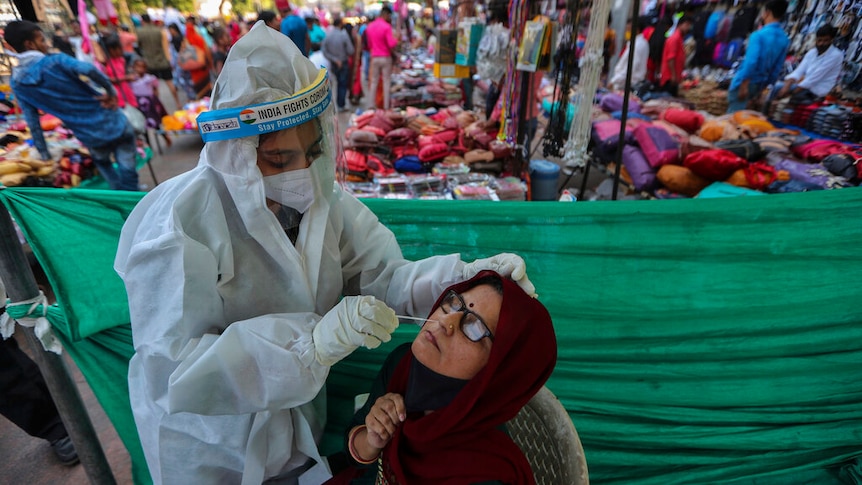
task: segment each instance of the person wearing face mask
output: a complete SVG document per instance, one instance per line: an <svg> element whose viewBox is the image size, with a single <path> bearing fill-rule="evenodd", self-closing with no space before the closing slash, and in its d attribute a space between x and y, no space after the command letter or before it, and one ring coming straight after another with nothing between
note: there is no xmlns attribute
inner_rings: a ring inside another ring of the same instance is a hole
<svg viewBox="0 0 862 485"><path fill-rule="evenodd" d="M844 55L842 51L832 45L837 31L832 25L827 24L820 27L816 32L815 47L806 53L798 67L785 78L783 83L776 83L774 90L778 99L790 96L795 102L809 104L826 96L836 85L842 70Z"/></svg>
<svg viewBox="0 0 862 485"><path fill-rule="evenodd" d="M557 355L555 334L549 314L541 303L528 295L512 281L491 271L484 271L443 291L413 342L398 347L389 355L371 388L368 401L355 415L346 436L345 451L353 460L353 465L326 484L387 484L488 483L535 484L531 468L522 452L506 433L505 425L541 388L553 370Z"/></svg>
<svg viewBox="0 0 862 485"><path fill-rule="evenodd" d="M330 367L359 347L373 348L388 340L398 323L394 313L426 314L444 287L489 268L518 280L530 294L534 292L520 256L503 254L465 264L456 253L413 262L404 259L394 235L366 207L335 184L336 139L333 106L327 74L305 58L289 38L259 22L232 47L212 91L211 110L197 118L204 145L197 167L158 186L144 197L129 216L121 234L114 266L127 288L135 353L129 364L129 384L133 413L154 483L296 483L298 476L322 460L316 448L325 424L325 381Z"/></svg>

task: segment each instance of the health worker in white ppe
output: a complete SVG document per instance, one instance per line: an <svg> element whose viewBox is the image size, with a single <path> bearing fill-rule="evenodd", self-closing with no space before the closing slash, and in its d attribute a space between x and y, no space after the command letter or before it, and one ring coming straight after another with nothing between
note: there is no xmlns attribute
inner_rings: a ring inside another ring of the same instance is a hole
<svg viewBox="0 0 862 485"><path fill-rule="evenodd" d="M316 448L325 424L325 382L330 367L360 346L373 348L388 340L398 323L395 312L426 316L441 290L486 268L512 277L532 294L523 259L507 253L465 264L456 253L413 262L405 260L393 235L365 206L335 184L335 152L334 113L327 74L306 59L288 38L259 21L231 50L214 87L210 110L197 119L205 143L197 167L154 188L133 210L122 231L114 267L125 283L129 299L135 353L130 362L129 383L133 412L151 475L156 484L232 484L289 483L320 459Z"/></svg>

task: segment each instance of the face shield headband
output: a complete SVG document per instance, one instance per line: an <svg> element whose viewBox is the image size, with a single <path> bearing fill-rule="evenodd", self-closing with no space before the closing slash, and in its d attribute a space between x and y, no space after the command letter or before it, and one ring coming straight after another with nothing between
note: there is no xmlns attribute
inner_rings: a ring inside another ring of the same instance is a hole
<svg viewBox="0 0 862 485"><path fill-rule="evenodd" d="M217 141L254 136L286 129L297 126L317 117L329 106L331 99L331 89L326 70L321 68L317 77L311 85L292 96L276 101L248 106L222 109L205 112L199 115L197 120L200 133L204 142Z"/></svg>

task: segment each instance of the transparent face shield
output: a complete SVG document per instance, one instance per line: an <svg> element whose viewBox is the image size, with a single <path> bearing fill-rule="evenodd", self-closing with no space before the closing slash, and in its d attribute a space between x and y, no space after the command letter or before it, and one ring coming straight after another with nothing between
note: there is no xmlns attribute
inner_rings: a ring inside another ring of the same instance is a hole
<svg viewBox="0 0 862 485"><path fill-rule="evenodd" d="M314 174L320 193L331 193L335 175L336 158L340 158L340 147L332 100L331 85L326 71L313 64L302 54L288 37L259 22L232 47L214 87L210 111L201 114L197 120L200 133L206 144L202 163L210 165L223 173L237 176L244 180L258 177L257 153L261 140L280 132L302 132L299 138L292 133L277 137L286 144L285 151L293 150L302 156L307 152L313 160L309 167ZM320 137L319 146L312 148L309 144Z"/></svg>
<svg viewBox="0 0 862 485"><path fill-rule="evenodd" d="M316 195L332 193L336 164L341 152L329 78L325 69L319 69L304 58L290 41L281 34L256 25L253 31L258 38L256 43L234 46L225 65L231 71L223 71L216 84L213 99L213 109L200 115L197 120L200 133L207 146L207 160L222 171L252 177L258 165L263 177L282 171L308 168L313 175ZM283 46L259 45L266 40L282 42ZM237 50L246 49L245 57L231 57Z"/></svg>

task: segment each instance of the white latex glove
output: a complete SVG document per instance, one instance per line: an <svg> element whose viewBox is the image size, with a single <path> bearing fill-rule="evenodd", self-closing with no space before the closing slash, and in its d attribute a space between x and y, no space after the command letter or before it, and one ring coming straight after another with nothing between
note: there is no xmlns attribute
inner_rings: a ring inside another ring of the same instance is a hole
<svg viewBox="0 0 862 485"><path fill-rule="evenodd" d="M381 343L390 341L392 332L398 327L398 320L394 311L384 303L371 296L349 296L344 298L318 322L312 333L316 359L322 365L330 366L346 357L356 349L361 346L371 349L378 347Z"/></svg>
<svg viewBox="0 0 862 485"><path fill-rule="evenodd" d="M497 272L502 276L511 278L530 296L534 298L537 297L534 285L531 283L526 274L526 263L520 256L510 253L501 253L489 258L479 259L465 265L463 272L463 279L470 279L482 270L491 270Z"/></svg>

